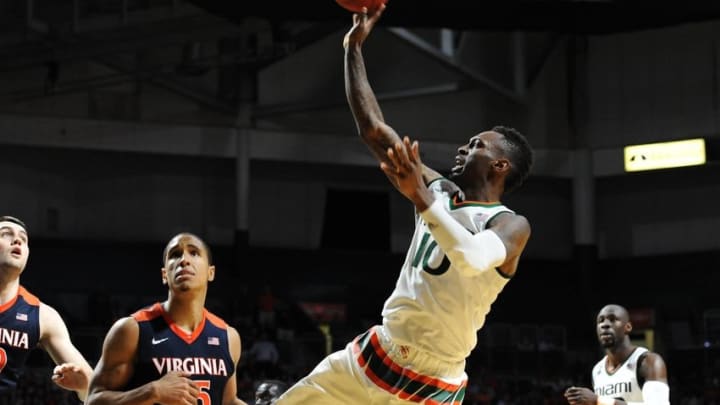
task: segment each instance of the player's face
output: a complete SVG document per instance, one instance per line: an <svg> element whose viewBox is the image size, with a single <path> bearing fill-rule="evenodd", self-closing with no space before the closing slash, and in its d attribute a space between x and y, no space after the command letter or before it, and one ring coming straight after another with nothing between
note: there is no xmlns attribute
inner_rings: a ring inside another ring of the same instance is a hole
<svg viewBox="0 0 720 405"><path fill-rule="evenodd" d="M209 265L208 253L203 242L193 235L185 234L181 234L174 237L168 244L165 255L165 265L162 270L163 281L167 284L171 290L186 291L193 290L199 288L207 288L208 282L213 280L215 270L214 266Z"/></svg>
<svg viewBox="0 0 720 405"><path fill-rule="evenodd" d="M596 330L599 342L603 348L612 348L623 342L625 337L630 330L630 325L625 311L618 307L614 306L605 306L598 314L596 321Z"/></svg>
<svg viewBox="0 0 720 405"><path fill-rule="evenodd" d="M12 222L4 221L0 223L0 269L14 269L21 272L25 267L28 259L29 253L28 236L26 230L21 226Z"/></svg>
<svg viewBox="0 0 720 405"><path fill-rule="evenodd" d="M451 169L451 177L454 178L472 180L479 177L481 178L486 177L491 168L493 163L502 156L502 150L500 145L504 139L504 135L491 131L486 131L471 137L468 143L458 148L458 154L455 159L455 164Z"/></svg>

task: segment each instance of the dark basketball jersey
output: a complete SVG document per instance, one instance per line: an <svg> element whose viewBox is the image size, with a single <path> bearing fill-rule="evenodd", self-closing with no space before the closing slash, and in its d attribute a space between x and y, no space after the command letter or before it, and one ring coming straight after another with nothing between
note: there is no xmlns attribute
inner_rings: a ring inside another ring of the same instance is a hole
<svg viewBox="0 0 720 405"><path fill-rule="evenodd" d="M227 324L220 318L205 310L203 320L192 334L188 334L172 322L159 302L150 307L139 311L132 315L139 325L139 337L137 357L134 373L126 389L132 389L155 380L170 371L184 371L191 374L190 378L195 381L201 392L198 405L221 404L224 389L228 380L234 373L234 364L229 351Z"/></svg>
<svg viewBox="0 0 720 405"><path fill-rule="evenodd" d="M16 297L0 307L0 404L8 403L15 391L18 382L24 371L26 361L31 351L37 346L40 336L39 315L40 301L21 286Z"/></svg>

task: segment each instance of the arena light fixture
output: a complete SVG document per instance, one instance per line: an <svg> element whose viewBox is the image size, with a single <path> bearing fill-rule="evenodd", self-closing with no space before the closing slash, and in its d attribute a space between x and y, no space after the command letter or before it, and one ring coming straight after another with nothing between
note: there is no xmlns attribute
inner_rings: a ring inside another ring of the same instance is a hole
<svg viewBox="0 0 720 405"><path fill-rule="evenodd" d="M705 140L701 138L685 140L636 145L624 146L624 167L626 172L631 172L701 165L707 162Z"/></svg>

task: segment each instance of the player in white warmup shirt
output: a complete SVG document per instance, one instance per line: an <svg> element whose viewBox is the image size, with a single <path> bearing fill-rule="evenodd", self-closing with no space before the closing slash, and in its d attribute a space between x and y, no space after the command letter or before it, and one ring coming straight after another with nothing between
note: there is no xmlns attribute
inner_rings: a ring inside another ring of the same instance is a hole
<svg viewBox="0 0 720 405"><path fill-rule="evenodd" d="M329 355L308 375L288 390L278 401L278 405L303 404L323 405L350 404L461 404L467 382L465 360L476 344L477 331L482 327L491 305L516 270L520 256L530 235L530 225L523 216L517 215L500 202L503 193L518 187L528 175L532 161L532 151L526 139L515 129L499 126L471 137L465 145L460 146L450 175L446 178L421 163L418 143L400 137L385 121L367 79L361 51L361 46L385 7L370 15L365 13L353 15L354 24L344 39L346 92L361 138L378 160L391 183L413 203L418 214L415 231L394 291L384 304L383 322L360 335L343 350Z"/></svg>
<svg viewBox="0 0 720 405"><path fill-rule="evenodd" d="M571 387L566 390L565 396L571 405L621 405L626 404L669 405L669 391L666 366L661 356L642 347L632 345L629 337L632 327L627 310L622 306L611 304L602 308L597 316L597 333L600 344L605 350L606 354L592 369L593 390L581 387Z"/></svg>

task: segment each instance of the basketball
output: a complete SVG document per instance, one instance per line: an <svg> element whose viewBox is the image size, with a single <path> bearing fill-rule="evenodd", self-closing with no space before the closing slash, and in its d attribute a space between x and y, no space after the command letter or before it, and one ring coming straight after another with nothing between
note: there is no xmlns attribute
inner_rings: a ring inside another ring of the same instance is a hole
<svg viewBox="0 0 720 405"><path fill-rule="evenodd" d="M386 3L387 0L335 0L339 5L349 11L356 13L361 13L363 6L367 8L369 14L373 13L376 10L381 6L379 5Z"/></svg>

